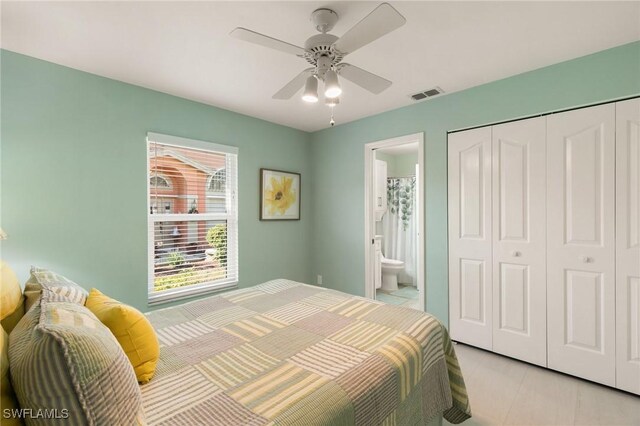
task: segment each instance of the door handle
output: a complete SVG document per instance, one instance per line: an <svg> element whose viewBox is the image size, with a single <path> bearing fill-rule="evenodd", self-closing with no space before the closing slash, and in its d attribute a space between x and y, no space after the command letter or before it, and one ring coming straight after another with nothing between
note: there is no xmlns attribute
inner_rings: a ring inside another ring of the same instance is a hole
<svg viewBox="0 0 640 426"><path fill-rule="evenodd" d="M583 263L591 263L593 260L593 258L586 256L582 256L581 259Z"/></svg>
<svg viewBox="0 0 640 426"><path fill-rule="evenodd" d="M513 251L512 254L513 257L520 257L522 253L519 251Z"/></svg>

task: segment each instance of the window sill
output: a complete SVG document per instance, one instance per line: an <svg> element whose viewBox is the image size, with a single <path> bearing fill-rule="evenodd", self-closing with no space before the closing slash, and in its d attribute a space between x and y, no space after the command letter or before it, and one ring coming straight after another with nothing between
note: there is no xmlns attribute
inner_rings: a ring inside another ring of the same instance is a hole
<svg viewBox="0 0 640 426"><path fill-rule="evenodd" d="M237 288L239 282L235 281L227 281L201 285L190 287L167 290L159 292L150 292L148 295L148 305L153 306L185 299L197 296L216 293Z"/></svg>

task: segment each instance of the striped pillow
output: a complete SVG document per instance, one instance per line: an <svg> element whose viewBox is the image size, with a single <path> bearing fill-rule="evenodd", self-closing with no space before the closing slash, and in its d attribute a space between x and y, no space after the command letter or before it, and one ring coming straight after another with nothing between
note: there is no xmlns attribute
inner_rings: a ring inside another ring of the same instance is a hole
<svg viewBox="0 0 640 426"><path fill-rule="evenodd" d="M50 300L55 301L66 301L83 305L85 304L88 293L86 290L74 282L63 276L48 270L32 266L30 278L25 285L24 293L26 297L25 306L25 311L30 310L33 305L39 300L43 289L47 289L51 293Z"/></svg>
<svg viewBox="0 0 640 426"><path fill-rule="evenodd" d="M1 423L6 426L14 426L23 424L21 420L12 415L18 407L15 394L11 385L9 374L8 353L8 336L4 329L0 326L0 399L0 406L2 409L2 419Z"/></svg>
<svg viewBox="0 0 640 426"><path fill-rule="evenodd" d="M41 303L34 305L12 332L9 347L10 369L12 380L21 408L30 409L35 413L45 409L67 418L63 421L68 424L111 425L120 424L125 425L140 424L144 423L140 390L132 367L122 349L110 331L85 307L69 301L57 301L61 293L53 293L44 288ZM27 424L40 424L41 420L25 418Z"/></svg>

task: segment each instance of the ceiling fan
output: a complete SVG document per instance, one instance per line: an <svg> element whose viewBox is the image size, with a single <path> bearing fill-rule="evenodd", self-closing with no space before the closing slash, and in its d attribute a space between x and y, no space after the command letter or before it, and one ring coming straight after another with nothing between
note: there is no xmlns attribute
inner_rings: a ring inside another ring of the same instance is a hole
<svg viewBox="0 0 640 426"><path fill-rule="evenodd" d="M326 105L337 106L342 90L338 77L340 76L375 94L379 94L390 86L392 82L360 68L342 61L345 56L368 44L405 24L406 19L388 3L382 3L341 37L329 34L338 20L337 12L327 8L321 8L312 12L311 20L321 34L314 35L305 41L304 48L240 27L234 29L230 35L236 38L274 49L303 58L312 65L296 76L273 96L274 99L289 99L304 86L302 99L307 102L318 102L318 82L323 80Z"/></svg>

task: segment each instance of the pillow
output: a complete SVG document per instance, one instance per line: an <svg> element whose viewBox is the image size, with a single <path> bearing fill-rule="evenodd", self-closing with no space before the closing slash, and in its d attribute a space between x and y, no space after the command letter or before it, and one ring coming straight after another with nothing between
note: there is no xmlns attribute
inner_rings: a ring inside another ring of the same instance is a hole
<svg viewBox="0 0 640 426"><path fill-rule="evenodd" d="M46 409L65 419L70 424L111 425L119 424L127 425L144 423L140 390L132 367L118 343L109 330L85 307L69 301L53 301L60 296L43 287L42 299L30 309L11 334L9 346L10 371L13 385L21 408L37 413ZM42 420L26 417L26 424L40 424Z"/></svg>
<svg viewBox="0 0 640 426"><path fill-rule="evenodd" d="M10 333L15 326L22 317L24 313L24 308L23 297L20 284L13 270L5 263L0 260L0 320L2 326L7 333Z"/></svg>
<svg viewBox="0 0 640 426"><path fill-rule="evenodd" d="M126 354L134 369L138 381L142 383L148 382L154 374L159 356L159 343L153 327L147 318L138 310L130 306L121 303L103 294L96 289L91 289L85 305L103 324L109 328Z"/></svg>
<svg viewBox="0 0 640 426"><path fill-rule="evenodd" d="M29 311L32 307L40 298L43 289L47 289L51 293L50 298L51 301L67 301L79 304L84 305L88 294L86 290L74 282L63 276L48 270L31 266L31 275L25 286L25 294L26 298L25 305L25 311Z"/></svg>
<svg viewBox="0 0 640 426"><path fill-rule="evenodd" d="M10 382L8 356L8 335L0 326L0 347L1 351L0 358L0 371L1 375L0 386L0 406L2 410L1 416L3 425L15 426L23 424L20 418L11 416L9 415L5 416L5 410L15 410L19 408L16 399L15 395Z"/></svg>

